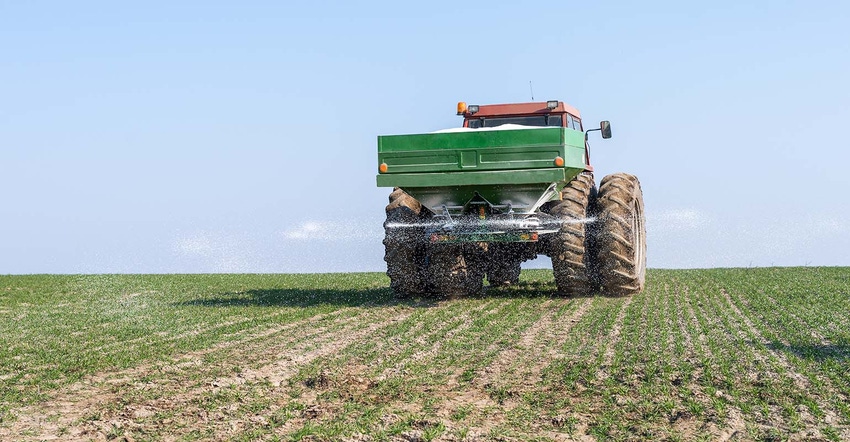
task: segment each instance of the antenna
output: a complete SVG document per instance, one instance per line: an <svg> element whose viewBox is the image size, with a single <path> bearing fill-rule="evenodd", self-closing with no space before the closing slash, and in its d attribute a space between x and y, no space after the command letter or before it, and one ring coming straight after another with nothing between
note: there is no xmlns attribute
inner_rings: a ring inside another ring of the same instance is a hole
<svg viewBox="0 0 850 442"><path fill-rule="evenodd" d="M533 89L532 85L532 81L529 81L529 85L531 94L531 101L534 101Z"/></svg>

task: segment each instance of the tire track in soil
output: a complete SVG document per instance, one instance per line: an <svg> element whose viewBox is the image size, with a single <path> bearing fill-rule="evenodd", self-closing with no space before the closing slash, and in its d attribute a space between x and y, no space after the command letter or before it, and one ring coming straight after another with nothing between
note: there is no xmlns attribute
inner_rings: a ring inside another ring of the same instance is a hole
<svg viewBox="0 0 850 442"><path fill-rule="evenodd" d="M531 338L539 334L544 325L551 323L551 317L554 313L550 310L541 312L541 314L530 327L523 332L518 341L507 348L499 351L491 364L483 367L474 375L475 382L483 389L488 385L492 385L495 380L504 371L508 369L513 362L516 362L515 358L520 354L521 350L518 346L527 347ZM494 341L487 349L485 353L496 350L497 345ZM552 303L551 299L544 302L543 307L547 307Z"/></svg>
<svg viewBox="0 0 850 442"><path fill-rule="evenodd" d="M456 428L457 424L451 417L452 412L464 406L471 406L478 410L488 410L487 419L483 425L479 426L474 425L467 428L467 440L488 440L490 430L506 421L504 410L513 408L509 402L500 403L493 399L485 390L492 385L488 373L489 365L477 370L473 380L466 389L461 390L461 377L468 368L468 364L458 364L447 378L445 383L436 394L444 398L438 407L437 415L441 420L448 432ZM491 360L496 361L503 355L516 349L516 344L512 345L508 349L498 350L499 343L495 339L480 353L479 360L488 360L488 355L492 354ZM517 341L528 340L532 329L537 328L542 329L541 323L546 315L554 315L554 311L548 310L530 324ZM503 333L509 334L522 327L527 322L517 321ZM548 307L552 301L548 300L542 304ZM532 347L526 342L527 348ZM490 314L497 313L491 310ZM482 334L476 339L481 339Z"/></svg>
<svg viewBox="0 0 850 442"><path fill-rule="evenodd" d="M546 337L548 347L547 354L550 363L555 359L566 356L563 352L560 351L557 345L565 340L572 330L573 326L578 323L590 308L592 304L593 297L585 297L584 300L575 311L571 312L567 318L561 318L561 322L553 322L554 328L549 330L552 333ZM540 366L539 374L544 367Z"/></svg>
<svg viewBox="0 0 850 442"><path fill-rule="evenodd" d="M695 340L687 324L682 319L682 326L686 335L689 339L691 351L691 358L686 360L694 365L693 379L697 379L702 377L704 373L704 368L701 361L707 359L709 350L706 334L698 318L691 302L685 302L687 317L687 321L697 334ZM688 286L682 286L682 296L677 295L677 298L692 299ZM687 387L692 391L704 394L702 387L696 384L691 384ZM699 356L702 360L697 359Z"/></svg>
<svg viewBox="0 0 850 442"><path fill-rule="evenodd" d="M264 351L265 354L274 354L276 358L259 367L244 370L235 376L220 377L199 387L146 404L145 408L159 411L168 410L180 410L172 419L172 424L176 424L180 430L171 431L169 436L177 436L194 431L193 425L200 419L204 421L205 429L212 429L221 436L218 440L225 440L245 422L226 418L223 414L210 413L203 409L199 399L206 395L214 396L217 392L234 390L238 392L259 388L266 390L286 389L285 383L304 366L319 358L334 354L364 339L387 326L407 319L413 312L406 311L389 318L381 314L380 320L367 326L359 321L348 327L332 331L322 336L320 341L302 340L294 347L273 351ZM123 426L138 425L132 412L136 410L124 408L126 412L118 415L118 423ZM239 405L231 404L232 408Z"/></svg>
<svg viewBox="0 0 850 442"><path fill-rule="evenodd" d="M528 348L533 346L542 332L544 336L542 340L544 344L542 348L546 348L545 352L534 353L534 357L524 358L527 362L529 360L534 361L528 374L528 379L534 379L536 383L540 381L543 370L551 364L553 360L566 356L559 349L557 344L564 341L569 334L575 324L577 324L589 309L593 302L593 298L587 296L577 309L559 321L554 321L554 311L543 320L549 322L542 325L536 335L522 336L528 340L523 347Z"/></svg>
<svg viewBox="0 0 850 442"><path fill-rule="evenodd" d="M696 353L693 338L686 325L685 312L680 298L680 294L675 289L671 289L667 283L664 287L665 292L671 297L675 311L675 325L678 330L681 337L684 350L679 356L684 357L686 361L690 361Z"/></svg>
<svg viewBox="0 0 850 442"><path fill-rule="evenodd" d="M470 389L446 401L444 407L447 411L456 409L460 406L471 404L479 408L488 406L500 409L513 409L517 405L508 401L503 404L496 402L485 390L491 386L510 386L511 390L531 390L542 381L542 371L554 361L566 355L559 350L558 344L564 341L571 331L574 325L579 322L593 304L593 297L584 297L581 302L574 298L568 300L568 306L578 306L572 311L556 318L559 309L552 306L553 300L547 301L540 307L546 311L521 335L515 344L497 354L493 363L479 371L481 375L475 377L475 387ZM457 370L449 383L456 387L449 390L455 390L463 370ZM485 439L493 423L475 429ZM545 430L546 436L557 440L563 438L563 434ZM535 432L545 431L538 427ZM505 417L502 413L501 418L503 422Z"/></svg>
<svg viewBox="0 0 850 442"><path fill-rule="evenodd" d="M378 356L374 359L370 360L370 365L380 366L390 359L397 356L403 352L409 346L403 346L404 341L397 335L383 335L378 337L372 343L376 348L372 351ZM416 320L420 318L409 318L409 320L417 321L409 328L403 332L402 336L414 336L421 332L425 327L425 321ZM341 356L335 359L338 361L342 359Z"/></svg>
<svg viewBox="0 0 850 442"><path fill-rule="evenodd" d="M507 307L513 303L509 300L502 300L502 301L485 312L481 317L488 317L496 315ZM440 347L432 351L428 351L428 356L433 358L440 354L438 350L443 347L444 342L449 342L448 339L441 342L437 343L436 347ZM483 353L487 353L495 350L498 344L494 341L484 349ZM521 323L516 323L507 331L512 331L521 326ZM446 386L457 380L450 376L446 384ZM460 375L459 374L463 367L459 366L454 374ZM468 329L473 324L470 322L465 325L464 330ZM452 337L458 334L453 332ZM484 309L480 308L479 311ZM480 334L476 335L480 337Z"/></svg>
<svg viewBox="0 0 850 442"><path fill-rule="evenodd" d="M187 330L178 334L165 337L155 342L156 344L167 343L190 337L196 336L216 330L247 322L267 321L288 313L292 313L292 311L281 310L261 316L249 317L244 317L239 319L235 319L210 325ZM119 341L103 344L87 351L92 353L101 352L110 348L120 346L141 342L152 337L148 335L124 341ZM224 335L225 340L229 335ZM235 333L243 331L241 330Z"/></svg>
<svg viewBox="0 0 850 442"><path fill-rule="evenodd" d="M391 323L404 321L411 316L412 312L399 316L372 324L368 327L352 334L345 334L345 342L336 341L302 357L295 366L287 367L284 373L276 378L271 378L266 375L256 376L240 376L238 382L230 384L245 388L249 388L259 380L270 380L273 386L282 387L273 394L282 395L291 390L282 386L284 382L294 376L305 366L321 358L345 352L345 349L363 341L375 339L373 335ZM213 427L215 436L213 440L228 440L241 431L249 429L244 421L236 421L225 419L220 419L215 423L207 422L208 426ZM303 418L295 418L287 421L274 432L279 435L290 433L298 426L304 423ZM274 372L284 368L283 364L294 359L284 358L256 371L260 373L267 372L271 367ZM300 400L309 404L313 401L313 405L307 407L306 412L317 411L321 413L319 406L315 402L316 397L300 395ZM194 417L191 413L182 413L190 419ZM257 419L256 415L245 417L249 422L252 418ZM260 416L260 422L266 422L265 418ZM205 416L202 410L198 410L201 415ZM355 379L360 382L365 379Z"/></svg>
<svg viewBox="0 0 850 442"><path fill-rule="evenodd" d="M688 312L695 329L699 331L698 340L702 359L695 362L695 370L693 374L693 381L687 387L693 398L703 405L708 412L708 416L703 419L698 430L706 431L716 440L724 441L739 437L747 431L746 423L740 410L730 401L725 418L716 415L717 423L723 420L723 428L719 427L712 418L713 414L712 398L698 381L705 378L707 369L709 383L711 374L720 370L717 361L722 358L732 359L735 355L725 353L715 354L712 349L712 339L717 339L725 342L732 331L725 326L719 318L723 310L718 308L715 315L706 310L711 307L711 295L700 292L692 292L687 285L683 289L690 301L688 305Z"/></svg>
<svg viewBox="0 0 850 442"><path fill-rule="evenodd" d="M492 363L481 368L475 375L474 379L482 394L490 398L485 392L487 388L499 384L500 379L505 372L509 370L512 365L519 362L520 355L525 351L534 350L536 346L534 340L545 329L551 327L554 311L548 307L553 303L550 298L541 305L542 313L529 328L525 330L517 341L506 348L498 352ZM451 385L459 384L456 378L460 376L461 372L456 372L452 377ZM491 348L495 351L495 345Z"/></svg>
<svg viewBox="0 0 850 442"><path fill-rule="evenodd" d="M375 382L391 378L398 375L406 376L403 365L411 363L411 359L415 357L418 363L434 367L438 370L439 365L429 362L439 356L446 343L451 342L453 337L467 337L471 335L461 333L473 325L472 321L464 321L463 318L488 318L495 317L493 321L498 320L500 312L513 303L509 298L489 301L471 309L465 309L463 314L456 316L450 316L438 330L451 329L449 333L432 346L415 353L399 362L400 369L394 372L392 366L381 373ZM459 363L443 385L428 385L428 394L437 397L449 397L457 394L456 388L458 384L456 376L459 376L462 369L466 364ZM383 404L388 407L409 412L420 411L418 403L409 403L397 400L393 400ZM335 406L326 402L321 404L317 404L317 395L320 391L311 391L300 397L308 407L318 406L322 409ZM293 419L275 432L280 435L290 435L305 423L304 419ZM437 415L446 429L446 434L454 428L454 421L449 418L442 405L438 407ZM342 375L357 382L368 382L369 376L359 372ZM485 394L482 393L475 399L479 406L488 406L497 404ZM414 376L406 378L408 383L416 383L420 380ZM485 335L479 332L475 334L473 339L479 339ZM510 330L514 330L523 324L519 323L513 325ZM461 324L454 326L459 322L450 318L461 318ZM488 416L497 420L499 416Z"/></svg>
<svg viewBox="0 0 850 442"><path fill-rule="evenodd" d="M472 311L480 311L496 302L491 300L471 309L460 309L464 313L459 313L443 320L420 335L419 333L426 327L429 317L439 317L439 315L447 314L460 305L449 302L444 302L428 309L426 313L414 319L416 323L411 327L400 334L387 335L383 334L374 338L370 344L376 346L372 352L378 355L376 359L372 359L364 362L367 367L378 367L385 363L389 364L393 360L403 358L391 367L385 367L376 377L376 381L387 379L405 365L411 356L402 356L408 350L415 346L423 347L430 344L431 338L447 328L469 316ZM341 355L329 361L328 365L340 367L340 360L344 364L350 358L346 355ZM417 353L423 353L427 350L421 350ZM417 358L422 358L421 354Z"/></svg>
<svg viewBox="0 0 850 442"><path fill-rule="evenodd" d="M349 313L356 310L355 308L346 308L335 311L316 315L309 318L300 320L294 323L284 324L276 327L272 327L262 331L248 334L248 332L255 330L260 327L241 331L228 335L224 336L222 341L206 349L195 351L187 355L180 358L180 360L185 360L190 364L196 363L205 356L243 345L247 343L252 343L251 349L265 342L266 338L301 327L307 327L319 322L332 319L336 324L345 324L359 319L359 315L345 316ZM248 335L240 339L231 339L236 336L246 334ZM169 366L163 367L158 368L163 371L167 371ZM240 353L247 353L246 349L241 349ZM172 366L176 366L180 364L172 364Z"/></svg>
<svg viewBox="0 0 850 442"><path fill-rule="evenodd" d="M200 358L217 350L215 347L201 350L174 360L171 365L145 365L116 372L107 372L95 374L68 387L50 402L56 405L53 409L42 406L25 407L23 412L17 411L19 418L16 424L25 426L34 422L38 426L55 420L56 416L63 416L68 418L54 425L50 424L47 431L56 430L59 424L66 426L82 417L85 410L95 409L102 404L116 402L121 398L113 391L127 389L140 390L138 389L151 390L157 388L163 389L176 382L175 378L159 376L153 381L146 383L133 382L151 373L178 375L185 369L200 370ZM299 323L288 324L280 329L282 331L319 320L326 315L317 315ZM17 430L13 428L9 434L17 434L24 430ZM223 349L232 345L221 345ZM5 435L0 428L0 436Z"/></svg>
<svg viewBox="0 0 850 442"><path fill-rule="evenodd" d="M718 291L722 302L716 302L717 296L708 296L709 301L715 306L717 311L725 313L731 311L737 314L740 319L739 321L729 318L729 327L723 326L727 331L729 335L733 335L743 342L748 342L749 338L746 334L748 330L751 336L759 340L763 339L760 334L752 331L757 331L749 318L735 306L725 289L718 287ZM718 440L725 441L730 440L741 434L745 434L747 430L747 425L740 408L734 405L734 399L723 393L719 394L730 404L726 420L726 428L718 429L719 433ZM782 376L770 362L768 357L752 348L750 352L753 359L761 366L770 371L772 375L778 377ZM742 321L746 325L747 331L741 325ZM754 423L758 426L764 424Z"/></svg>
<svg viewBox="0 0 850 442"><path fill-rule="evenodd" d="M0 428L0 437L33 434L31 441L56 438L61 428L64 433L62 439L89 439L107 431L116 424L125 428L140 427L133 420L150 417L156 411L184 406L193 398L213 389L265 376L271 382L281 382L291 375L284 366L288 364L294 366L337 349L341 342L350 343L351 339L405 318L412 313L403 311L389 317L382 316L381 320L364 328L361 322L353 323L364 316L372 320L380 313L367 311L368 315L357 316L335 320L344 326L328 332L327 327L316 327L319 321L335 312L322 314L280 327L276 331L281 333L300 326L304 332L294 334L261 352L255 350L262 342L227 355L227 360L210 369L200 364L172 364L174 371L163 370L162 366L145 366L117 372L97 374L64 389L48 402L13 410L18 419L8 427ZM183 383L188 380L175 375L197 377L198 372L225 371L224 365L236 367L246 363L256 363L273 355L276 359L258 369L243 370L238 379L222 378L193 384L187 388ZM127 390L146 393L159 388L161 395L157 398L148 400L143 404L134 404L125 397ZM222 345L192 353L181 358L199 361L203 356L233 347L239 343L222 343ZM102 416L98 420L80 423L84 416ZM310 346L318 343L304 338L321 338L318 348L310 350ZM264 337L272 337L276 334L267 331ZM329 341L337 343L320 347ZM115 412L116 403L122 411ZM154 380L144 382L150 376ZM287 346L299 341L294 347ZM191 370L183 371L189 365Z"/></svg>
<svg viewBox="0 0 850 442"><path fill-rule="evenodd" d="M683 356L679 351L678 341L682 338L676 332L679 326L679 321L681 314L678 303L668 284L664 284L663 295L659 297L663 304L664 312L664 322L665 332L667 336L665 352L664 354L669 355L674 360Z"/></svg>
<svg viewBox="0 0 850 442"><path fill-rule="evenodd" d="M610 377L610 369L613 364L616 346L619 342L624 320L629 306L634 298L634 296L628 296L622 303L615 319L610 333L609 338L602 356L602 363L595 376L595 379L602 382ZM646 301L644 304L648 304Z"/></svg>
<svg viewBox="0 0 850 442"><path fill-rule="evenodd" d="M691 381L684 386L693 396L704 398L708 397L703 388L695 381L704 375L702 360L706 359L708 348L705 334L693 308L689 288L686 284L675 288L672 294L675 304L679 329L685 341L685 352L679 356L694 368L690 375ZM687 439L694 438L699 431L707 431L711 436L719 439L722 431L717 428L712 428L701 421L694 418L690 411L685 411L675 410L670 416L672 428L682 434ZM745 429L745 425L739 413L728 420L728 427L733 429L729 434L729 437ZM687 410L687 406L683 403L685 398L680 396L677 401L677 408Z"/></svg>
<svg viewBox="0 0 850 442"><path fill-rule="evenodd" d="M528 370L519 372L519 378L523 380L521 388L534 388L543 381L542 376L543 370L551 365L553 361L566 355L560 351L558 344L566 340L573 328L590 309L593 304L593 298L588 296L584 298L575 310L559 320L555 321L555 310L551 309L530 329L525 332L520 340L520 347L533 350L514 355L516 360L514 366L529 367ZM555 440L563 440L564 434L547 430L545 435ZM504 370L494 376L498 380L505 372ZM505 355L506 359L511 357L510 353ZM577 434L581 434L585 431L581 429ZM535 431L542 431L540 427Z"/></svg>
<svg viewBox="0 0 850 442"><path fill-rule="evenodd" d="M694 331L701 331L696 337L696 344L694 341L694 337L691 333L690 329L685 322L685 318L679 315L679 322L686 340L692 356L705 355L707 347L705 334L701 330L701 326L697 318L691 302L682 303L681 299L690 299L689 290L686 285L681 288L682 292L675 293L678 311L682 311L682 304L685 305L687 316L687 322L692 326Z"/></svg>
<svg viewBox="0 0 850 442"><path fill-rule="evenodd" d="M573 406L559 409L560 417L567 418L570 414L576 421L573 426L573 430L567 440L596 440L589 432L591 427L603 409L606 405L600 400L598 395L587 396L587 392L595 390L601 372L611 367L602 367L602 361L609 348L613 348L614 342L613 329L620 319L620 330L622 330L622 322L625 318L625 310L622 304L617 308L617 313L611 321L610 329L604 335L600 335L591 340L583 336L576 347L580 351L573 356L583 361L599 361L600 367L592 378L589 374L586 381L579 381L577 385L577 395L571 400L580 403L586 411L576 411ZM603 297L601 303L595 307L604 311L610 308L610 304L622 298L615 298ZM609 321L608 316L605 315L597 321L604 324ZM629 296L625 302L631 303L635 296ZM564 438L564 434L558 434L559 440ZM645 311L647 304L643 302Z"/></svg>
<svg viewBox="0 0 850 442"><path fill-rule="evenodd" d="M492 316L497 314L510 304L510 299L488 300L472 308L465 308L462 304L449 301L435 308L430 308L425 314L439 317L436 327L428 328L429 332L414 339L400 339L408 345L401 347L394 346L392 351L396 357L403 354L406 349L416 345L426 346L433 340L427 338L437 336L447 329L451 329L449 333L427 349L423 349L403 358L396 366L403 370L403 365L411 363L411 358L421 361L439 354L439 350L452 336L456 336L471 326L471 321L465 320L486 309L483 315ZM387 367L376 379L366 373L371 362L364 365L347 366L343 364L338 366L333 362L328 362L328 365L333 365L327 378L331 385L343 384L348 385L353 381L356 388L368 388L366 385L394 376L393 367ZM326 413L328 409L334 409L335 405L326 401L318 401L318 396L321 391L312 389L300 395L299 401L305 405L310 412ZM274 432L279 435L291 434L307 421L301 416L289 420ZM220 429L216 434L216 439L225 440L233 436L233 430ZM419 320L417 324L404 332L404 336L413 337L413 331L423 329L424 320ZM350 361L349 351L339 352L331 361ZM369 341L377 342L394 338L383 334L378 337L372 337ZM392 355L382 355L382 359L391 359ZM410 404L404 404L404 408Z"/></svg>
<svg viewBox="0 0 850 442"><path fill-rule="evenodd" d="M297 323L289 323L284 325L262 324L219 336L220 343L213 346L206 350L193 352L192 355L202 356L217 349L221 349L231 347L286 330L295 327ZM163 344L173 342L193 336L199 336L203 333L233 325L253 321L253 318L244 318L243 320L231 321L204 328L191 330L159 341L151 342L153 344ZM341 316L356 309L353 306L317 315L312 317L299 319L298 321L319 320L325 317L336 316ZM108 344L85 351L83 355L95 353L99 350L119 345L126 346L151 337L147 336ZM31 367L28 371L35 372L50 368L49 364ZM281 312L259 317L260 320L270 319L284 314ZM267 327L263 332L251 333L263 327ZM233 339L241 335L247 335L244 339ZM103 357L117 353L115 353L102 354Z"/></svg>
<svg viewBox="0 0 850 442"><path fill-rule="evenodd" d="M431 330L425 335L409 342L423 346L434 340L432 338L453 324L459 323L446 333L444 338L432 343L430 347L416 352L398 362L394 365L385 369L374 379L379 382L395 376L404 374L404 368L411 363L435 356L443 346L444 343L460 333L468 329L472 326L471 318L476 314L493 304L496 301L489 301L478 306L472 309L468 309L461 315L454 318L451 322L447 321L442 323L440 327ZM492 309L486 312L485 315L490 316L497 313L506 307L509 302L503 301ZM397 354L403 354L405 349L411 346L407 346L401 349Z"/></svg>
<svg viewBox="0 0 850 442"><path fill-rule="evenodd" d="M752 321L735 303L732 297L726 289L721 287L720 292L722 299L729 308L740 320L738 328L735 332L739 339L746 341L747 337L743 334L747 332L760 343L767 353L766 355L754 348L751 353L757 360L765 366L778 366L779 370L772 370L776 376L785 376L791 379L799 390L806 393L809 398L817 405L824 414L824 423L839 427L841 431L842 439L850 441L850 429L845 425L840 425L841 420L839 412L830 404L824 401L821 394L807 394L817 390L809 378L805 375L799 372L782 352L770 349L771 343L760 331ZM819 378L820 384L826 388L829 394L840 398L844 401L849 400L842 393L833 387L828 379ZM787 347L788 343L785 339L777 336L781 343ZM773 359L773 365L771 362L771 355ZM812 435L802 435L806 437Z"/></svg>
<svg viewBox="0 0 850 442"><path fill-rule="evenodd" d="M628 374L620 373L622 365L630 366L635 365L642 369L644 362L638 357L648 351L648 346L653 343L652 336L647 331L653 329L649 312L653 311L653 301L657 299L644 292L636 302L633 296L628 298L629 305L622 305L624 298L612 298L611 302L620 302L612 326L612 330L608 336L608 343L601 353L597 358L598 369L589 380L596 388L603 388L605 381L615 375L619 375L618 381L634 386L641 374L637 371ZM616 360L618 347L621 352L619 361ZM627 337L629 343L618 346ZM616 326L617 334L613 333ZM628 309L632 309L631 315Z"/></svg>
<svg viewBox="0 0 850 442"><path fill-rule="evenodd" d="M315 326L321 322L328 320L337 325L344 325L357 320L358 316L345 316L336 313L347 312L353 309L342 310L320 314L289 324L285 324L243 337L245 338L219 342L205 349L197 350L163 363L147 364L119 372L127 375L123 378L117 378L114 373L106 373L104 377L94 375L91 379L95 382L108 382L114 385L128 382L135 378L142 377L144 373L156 372L175 374L191 369L197 373L203 362L203 358L217 353L221 353L238 346L243 346L235 353L228 354L229 358L240 356L240 364L251 364L256 358L256 349L266 343L273 336L301 327L303 331L287 337L271 348L263 349L267 351L283 346L298 339L305 339L320 335L327 328ZM229 336L241 334L247 329Z"/></svg>
<svg viewBox="0 0 850 442"><path fill-rule="evenodd" d="M580 394L585 395L588 390L607 389L604 385L606 380L613 375L614 360L617 345L621 342L627 316L632 303L638 302L637 310L633 313L640 324L636 326L637 332L636 342L645 343L647 338L648 320L650 308L650 300L646 292L636 295L621 297L607 298L607 302L620 302L610 330L605 337L598 340L592 344L595 350L587 359L598 361L598 368L592 376L588 376L588 384L580 385ZM571 414L579 420L574 426L573 434L580 435L582 440L597 440L588 433L601 412L607 407L596 394L590 397L581 399L591 411L577 413L566 409L567 414ZM638 301L634 300L639 297Z"/></svg>
<svg viewBox="0 0 850 442"><path fill-rule="evenodd" d="M230 385L252 382L259 379L268 380L273 386L278 387L295 374L298 368L318 358L336 353L376 332L392 323L402 321L410 316L411 312L384 319L376 323L363 327L359 323L347 329L341 330L325 338L332 342L315 349L306 351L313 342L301 344L284 353L274 361L259 368L246 370L239 374L238 378L219 378L218 383L224 387L228 381L232 381ZM347 333L355 328L359 329L351 334Z"/></svg>
<svg viewBox="0 0 850 442"><path fill-rule="evenodd" d="M718 391L720 395L728 404L723 429L713 423L709 423L707 427L711 434L719 441L725 442L731 440L735 440L741 437L746 437L748 432L747 425L744 415L740 408L735 405L735 398L731 397L726 393ZM718 318L720 314L724 314L729 311L714 301L714 297L706 293L706 303L711 303L719 314L707 316L714 319L710 330L714 331L722 329L728 331L722 335L734 335L744 342L745 338L740 334L741 330L739 327L737 332L721 323ZM699 300L698 305L704 317L706 315L704 303ZM702 397L704 403L707 396L700 387L699 391ZM706 356L710 353L710 349L707 349ZM735 321L729 321L730 327ZM758 355L753 352L754 356L758 359Z"/></svg>

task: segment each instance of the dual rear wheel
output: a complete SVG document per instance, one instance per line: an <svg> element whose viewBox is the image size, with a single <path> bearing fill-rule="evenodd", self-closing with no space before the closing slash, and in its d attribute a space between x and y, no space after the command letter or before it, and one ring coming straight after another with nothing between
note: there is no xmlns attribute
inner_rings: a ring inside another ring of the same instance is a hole
<svg viewBox="0 0 850 442"><path fill-rule="evenodd" d="M582 174L573 179L561 192L561 200L551 203L546 209L562 221L560 230L550 241L548 247L553 266L553 271L558 291L566 295L581 295L599 291L604 294L615 296L624 296L640 293L645 285L646 255L646 239L642 192L639 181L633 174L617 173L604 177L597 190L591 174Z"/></svg>
<svg viewBox="0 0 850 442"><path fill-rule="evenodd" d="M642 192L638 179L633 175L622 173L605 176L600 184L598 198L596 202L595 243L596 252L593 272L603 293L616 296L627 296L641 292L645 285L646 261L646 240L645 221Z"/></svg>

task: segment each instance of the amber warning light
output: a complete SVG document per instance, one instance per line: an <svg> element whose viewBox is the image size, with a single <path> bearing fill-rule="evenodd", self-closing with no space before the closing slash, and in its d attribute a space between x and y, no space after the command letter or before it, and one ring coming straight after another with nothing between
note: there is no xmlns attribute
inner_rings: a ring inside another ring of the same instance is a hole
<svg viewBox="0 0 850 442"><path fill-rule="evenodd" d="M457 115L462 115L466 112L467 108L467 106L465 102L458 102L457 107Z"/></svg>

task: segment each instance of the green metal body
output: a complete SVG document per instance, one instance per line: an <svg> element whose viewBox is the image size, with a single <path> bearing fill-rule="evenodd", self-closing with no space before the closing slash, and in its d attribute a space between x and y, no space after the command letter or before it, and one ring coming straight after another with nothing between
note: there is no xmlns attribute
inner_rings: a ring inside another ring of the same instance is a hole
<svg viewBox="0 0 850 442"><path fill-rule="evenodd" d="M473 130L458 132L378 136L378 164L386 164L386 172L377 175L378 187L400 187L434 211L442 205L453 207L463 206L478 195L493 205L509 204L515 207L532 206L553 182L560 189L586 168L584 132L562 127L545 127L541 128L497 130ZM556 156L564 160L563 166L555 166Z"/></svg>

